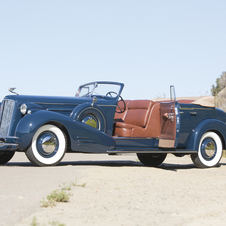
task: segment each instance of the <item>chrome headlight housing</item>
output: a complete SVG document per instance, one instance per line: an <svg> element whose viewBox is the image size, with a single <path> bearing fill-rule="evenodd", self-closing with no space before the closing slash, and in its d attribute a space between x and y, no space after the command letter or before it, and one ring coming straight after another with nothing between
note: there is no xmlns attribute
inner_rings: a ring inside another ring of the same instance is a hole
<svg viewBox="0 0 226 226"><path fill-rule="evenodd" d="M20 109L21 113L25 115L27 112L27 105L26 104L22 104L20 107Z"/></svg>

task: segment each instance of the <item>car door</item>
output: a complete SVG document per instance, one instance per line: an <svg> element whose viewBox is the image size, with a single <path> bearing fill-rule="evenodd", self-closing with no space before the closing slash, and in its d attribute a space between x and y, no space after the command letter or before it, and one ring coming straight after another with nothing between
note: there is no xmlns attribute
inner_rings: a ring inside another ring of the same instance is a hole
<svg viewBox="0 0 226 226"><path fill-rule="evenodd" d="M175 91L174 86L170 86L170 97L171 97L169 102L161 102L160 105L160 126L161 130L159 140L159 148L175 148L177 147L180 129L180 119L179 108L179 104L176 100Z"/></svg>

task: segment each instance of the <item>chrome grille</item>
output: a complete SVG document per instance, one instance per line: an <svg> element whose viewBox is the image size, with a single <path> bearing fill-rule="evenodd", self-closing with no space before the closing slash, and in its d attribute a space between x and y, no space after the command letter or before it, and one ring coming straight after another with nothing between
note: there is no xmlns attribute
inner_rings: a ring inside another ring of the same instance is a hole
<svg viewBox="0 0 226 226"><path fill-rule="evenodd" d="M14 107L15 102L12 100L4 100L1 105L0 116L0 136L8 136L9 134L10 126L12 119L12 118Z"/></svg>

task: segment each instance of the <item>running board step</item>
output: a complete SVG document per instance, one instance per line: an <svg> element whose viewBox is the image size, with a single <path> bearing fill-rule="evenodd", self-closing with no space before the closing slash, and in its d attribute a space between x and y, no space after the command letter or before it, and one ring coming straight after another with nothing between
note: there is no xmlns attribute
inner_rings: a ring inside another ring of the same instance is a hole
<svg viewBox="0 0 226 226"><path fill-rule="evenodd" d="M109 155L114 154L118 154L135 153L171 153L175 154L177 153L184 154L188 154L197 153L197 151L191 150L158 150L160 149L152 150L142 150L138 149L140 150L107 150L107 152Z"/></svg>

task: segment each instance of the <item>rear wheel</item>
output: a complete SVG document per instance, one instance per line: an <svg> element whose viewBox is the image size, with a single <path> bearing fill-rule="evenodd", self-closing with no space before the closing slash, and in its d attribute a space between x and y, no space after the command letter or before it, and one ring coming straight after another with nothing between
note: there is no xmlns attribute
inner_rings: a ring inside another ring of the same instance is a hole
<svg viewBox="0 0 226 226"><path fill-rule="evenodd" d="M9 152L5 151L7 152L0 152L0 163L1 165L5 164L9 161L11 160L15 153L14 151L7 151Z"/></svg>
<svg viewBox="0 0 226 226"><path fill-rule="evenodd" d="M220 138L216 133L212 132L208 132L204 134L200 140L199 145L198 153L192 154L191 153L191 158L193 162L197 167L202 168L206 168L213 167L217 165L221 159L223 151L223 149L222 142Z"/></svg>
<svg viewBox="0 0 226 226"><path fill-rule="evenodd" d="M31 162L36 165L41 166L51 166L56 165L60 162L64 155L66 150L67 144L66 136L65 135L62 130L55 126L48 124L50 125L45 125L39 128L34 135L30 146L26 152L26 155Z"/></svg>
<svg viewBox="0 0 226 226"><path fill-rule="evenodd" d="M160 165L165 159L167 155L166 153L162 153L158 154L159 153L154 154L150 153L137 153L137 156L141 163L142 163L147 166L155 167Z"/></svg>

